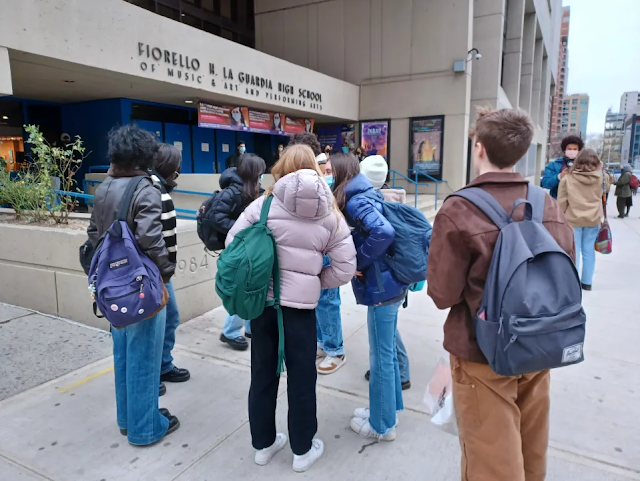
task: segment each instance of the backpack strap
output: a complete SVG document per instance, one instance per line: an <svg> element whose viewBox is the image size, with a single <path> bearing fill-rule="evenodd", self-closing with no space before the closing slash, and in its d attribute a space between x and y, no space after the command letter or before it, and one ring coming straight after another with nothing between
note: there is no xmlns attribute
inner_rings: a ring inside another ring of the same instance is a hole
<svg viewBox="0 0 640 481"><path fill-rule="evenodd" d="M546 194L545 190L538 186L532 183L528 183L528 187L527 200L532 208L532 218L533 222L539 223L543 223L544 211L546 198Z"/></svg>
<svg viewBox="0 0 640 481"><path fill-rule="evenodd" d="M278 357L277 372L278 376L284 371L285 367L284 336L284 332L283 315L280 303L280 298L281 294L280 289L281 283L279 262L277 249L277 245L273 236L271 236L273 247L274 260L272 273L273 283L273 301L268 301L265 305L274 307L277 313L278 331ZM273 195L268 195L265 200L262 207L259 223L266 225L269 210L273 199Z"/></svg>
<svg viewBox="0 0 640 481"><path fill-rule="evenodd" d="M473 204L487 216L498 228L502 229L510 223L510 217L504 209L493 196L482 189L475 187L470 188L466 188L452 194L449 197L455 196L464 198Z"/></svg>
<svg viewBox="0 0 640 481"><path fill-rule="evenodd" d="M117 212L117 220L126 222L131 203L136 190L141 180L148 176L136 176L132 177L128 184L124 194Z"/></svg>

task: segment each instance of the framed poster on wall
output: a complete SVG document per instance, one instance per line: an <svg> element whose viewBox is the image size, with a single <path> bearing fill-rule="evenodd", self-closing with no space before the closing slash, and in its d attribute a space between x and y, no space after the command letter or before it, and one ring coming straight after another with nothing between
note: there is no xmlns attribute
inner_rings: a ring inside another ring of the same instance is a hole
<svg viewBox="0 0 640 481"><path fill-rule="evenodd" d="M374 120L372 121L361 121L361 145L364 149L367 156L372 155L380 155L386 159L388 165L390 162L389 156L390 134L390 120Z"/></svg>
<svg viewBox="0 0 640 481"><path fill-rule="evenodd" d="M410 118L410 126L409 155L411 168L420 173L426 174L439 180L442 180L442 162L443 148L444 118L443 114L438 116L418 117Z"/></svg>

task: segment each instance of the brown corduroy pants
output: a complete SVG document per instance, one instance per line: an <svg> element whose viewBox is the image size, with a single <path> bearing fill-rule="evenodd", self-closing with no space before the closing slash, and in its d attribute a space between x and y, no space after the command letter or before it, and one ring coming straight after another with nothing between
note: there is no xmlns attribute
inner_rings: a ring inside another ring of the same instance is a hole
<svg viewBox="0 0 640 481"><path fill-rule="evenodd" d="M488 365L467 361L450 355L453 381L453 395L462 453L461 474L462 481L544 481L546 473L546 460L549 430L550 386L550 374L548 370L526 375L513 377L498 376Z"/></svg>

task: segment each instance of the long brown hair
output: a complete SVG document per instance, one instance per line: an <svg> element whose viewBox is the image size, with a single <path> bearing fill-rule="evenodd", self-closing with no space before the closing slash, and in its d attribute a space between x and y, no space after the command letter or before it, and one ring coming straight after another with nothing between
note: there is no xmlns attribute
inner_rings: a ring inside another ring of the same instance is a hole
<svg viewBox="0 0 640 481"><path fill-rule="evenodd" d="M601 162L597 154L594 150L586 148L580 151L574 162L572 169L572 171L585 172L593 172L602 169Z"/></svg>
<svg viewBox="0 0 640 481"><path fill-rule="evenodd" d="M276 182L284 176L302 169L308 169L315 170L321 178L322 174L319 168L312 149L304 144L289 145L283 152L280 158L272 168L271 172ZM266 194L270 195L273 190L273 185Z"/></svg>
<svg viewBox="0 0 640 481"><path fill-rule="evenodd" d="M360 164L357 157L352 154L338 153L331 156L331 163L334 179L334 185L333 192L336 203L339 210L343 211L346 205L346 196L344 190L349 181L360 173Z"/></svg>
<svg viewBox="0 0 640 481"><path fill-rule="evenodd" d="M243 203L246 206L260 196L260 178L264 173L266 169L265 161L260 157L254 154L242 154L240 158L236 171L244 183L241 190L241 195Z"/></svg>

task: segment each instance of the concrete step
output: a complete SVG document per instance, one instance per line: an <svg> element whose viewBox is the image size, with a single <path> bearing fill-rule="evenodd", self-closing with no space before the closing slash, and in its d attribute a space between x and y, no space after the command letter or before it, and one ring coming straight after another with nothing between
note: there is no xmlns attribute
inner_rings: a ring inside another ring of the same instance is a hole
<svg viewBox="0 0 640 481"><path fill-rule="evenodd" d="M435 196L432 194L422 194L418 195L417 208L424 213L429 222L433 224L435 218L437 213L437 209L435 207ZM409 205L414 206L415 202L415 198L413 194L408 194L407 197L406 204ZM438 199L438 209L442 206L443 199Z"/></svg>

